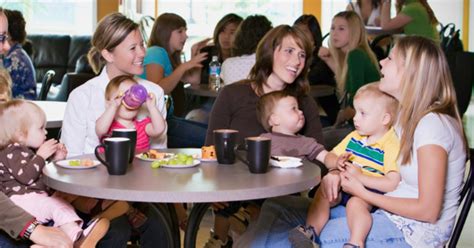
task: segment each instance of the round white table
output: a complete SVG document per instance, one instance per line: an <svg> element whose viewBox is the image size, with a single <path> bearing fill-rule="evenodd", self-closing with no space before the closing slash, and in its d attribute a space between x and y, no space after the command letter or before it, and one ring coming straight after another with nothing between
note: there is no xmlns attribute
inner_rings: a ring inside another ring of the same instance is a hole
<svg viewBox="0 0 474 248"><path fill-rule="evenodd" d="M75 170L62 168L50 163L43 169L45 183L51 188L68 193L85 196L109 199L140 202L173 203L183 203L190 202L206 204L195 204L189 217L188 227L185 236L185 247L194 247L198 226L210 202L238 201L274 197L303 191L313 187L320 182L320 167L308 161L304 161L304 165L298 168L289 169L271 168L264 174L251 174L246 165L239 161L232 165L223 165L216 162L202 162L197 167L178 169L166 168L152 169L149 162L135 158L134 162L129 168L126 174L121 176L112 176L108 174L105 166L101 165L91 169ZM190 153L191 149L168 149L163 151L176 153L181 152ZM76 158L91 158L95 159L94 155L88 154ZM201 149L193 149L197 154ZM172 227L167 228L171 231Z"/></svg>
<svg viewBox="0 0 474 248"><path fill-rule="evenodd" d="M47 121L46 128L61 128L64 115L66 107L66 102L54 101L32 101L33 103L37 105L45 112Z"/></svg>

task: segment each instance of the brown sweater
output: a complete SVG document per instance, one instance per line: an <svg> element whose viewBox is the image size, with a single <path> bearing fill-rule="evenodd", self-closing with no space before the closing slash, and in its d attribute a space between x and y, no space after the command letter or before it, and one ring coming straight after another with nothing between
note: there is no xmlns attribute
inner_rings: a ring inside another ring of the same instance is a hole
<svg viewBox="0 0 474 248"><path fill-rule="evenodd" d="M9 197L13 195L20 195L32 192L44 192L48 189L42 180L42 170L45 165L45 160L41 157L36 155L32 150L25 146L15 143L7 146L4 150L0 151L0 173L1 191Z"/></svg>
<svg viewBox="0 0 474 248"><path fill-rule="evenodd" d="M314 138L307 137L300 135L289 135L278 133L266 133L261 135L262 137L266 137L271 139L271 156L291 156L301 158L306 158L311 161L315 160L319 153L325 149L323 145L319 144Z"/></svg>
<svg viewBox="0 0 474 248"><path fill-rule="evenodd" d="M266 132L257 119L256 112L256 105L259 98L251 87L250 83L236 83L224 87L220 92L213 106L210 117L209 125L207 130L206 145L210 145L214 143L213 138L213 130L225 128L228 129L234 129L239 131L238 140L239 144L243 144L244 138L259 135ZM300 96L298 100L299 107L303 112L306 122L305 126L300 130L300 134L305 136L314 138L319 142L323 142L321 125L320 121L317 104L310 96Z"/></svg>

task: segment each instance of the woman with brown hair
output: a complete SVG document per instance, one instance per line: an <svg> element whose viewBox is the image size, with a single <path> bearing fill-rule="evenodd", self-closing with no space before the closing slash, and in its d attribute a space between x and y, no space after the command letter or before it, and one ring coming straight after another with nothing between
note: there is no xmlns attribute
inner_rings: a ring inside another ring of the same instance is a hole
<svg viewBox="0 0 474 248"><path fill-rule="evenodd" d="M264 94L275 91L284 90L295 96L307 122L299 133L305 136L315 138L319 143L323 140L317 104L307 93L309 88L306 80L306 76L312 51L312 47L305 35L300 29L285 25L281 25L269 31L261 40L256 51L256 62L249 75L249 79L226 86L221 90L213 106L206 138L206 145L213 145L213 130L220 129L234 129L239 131L238 143L243 144L245 137L256 136L266 132L258 120L255 107L260 97ZM208 241L210 247L218 245L228 247L230 242L227 236L229 228L228 218L238 210L242 203L236 202L221 204L214 204L214 207L219 209L216 213L214 230L215 236Z"/></svg>
<svg viewBox="0 0 474 248"><path fill-rule="evenodd" d="M199 76L201 63L206 57L207 53L199 53L200 48L206 43L204 42L193 45L192 52L193 56L191 60L183 63L180 60L181 52L188 37L186 33L186 23L184 19L178 15L171 13L164 13L157 18L155 22L148 42L148 46L144 60L145 71L139 76L161 86L164 90L165 94L171 95L171 102L168 111L167 124L168 122L168 147L172 148L195 147L200 148L204 143L206 129L207 125L195 122L181 118L185 111L185 101L184 88L182 82L189 82L195 84L199 84Z"/></svg>
<svg viewBox="0 0 474 248"><path fill-rule="evenodd" d="M220 76L225 84L230 84L247 78L249 73L255 62L255 52L259 42L268 31L272 29L272 24L264 15L251 15L246 18L239 26L236 32L233 46L231 50L231 56L222 63L222 68Z"/></svg>
<svg viewBox="0 0 474 248"><path fill-rule="evenodd" d="M222 64L227 58L231 57L231 51L233 44L236 32L240 24L243 20L243 18L233 13L229 13L221 18L217 24L214 30L212 40L213 40L213 44L203 47L199 52L204 52L208 54L207 59L202 62L203 67L201 73L201 83L208 84L209 68L209 63L211 62L212 56L218 56L218 61ZM208 42L209 38L203 41Z"/></svg>

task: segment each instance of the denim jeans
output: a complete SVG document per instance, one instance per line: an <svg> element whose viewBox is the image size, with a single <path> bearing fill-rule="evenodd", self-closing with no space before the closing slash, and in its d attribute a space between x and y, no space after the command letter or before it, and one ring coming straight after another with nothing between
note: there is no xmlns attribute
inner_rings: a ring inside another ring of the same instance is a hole
<svg viewBox="0 0 474 248"><path fill-rule="evenodd" d="M255 223L251 224L245 233L234 243L234 247L270 247L275 248L282 247L291 247L288 238L288 232L297 226L305 223L308 209L311 203L311 199L294 196L284 196L270 199L267 199L262 208L258 219ZM402 248L407 247L411 247L406 243L402 233L382 212L378 211L372 214L373 222L372 228L366 240L366 247ZM344 243L349 242L349 231L345 214L345 207L339 206L331 209L330 219L322 231L320 237L321 243L321 247L325 248L342 247Z"/></svg>
<svg viewBox="0 0 474 248"><path fill-rule="evenodd" d="M207 129L207 124L197 122L174 116L169 116L167 119L168 129L167 133L168 141L168 148L200 148L204 145Z"/></svg>
<svg viewBox="0 0 474 248"><path fill-rule="evenodd" d="M137 235L139 236L140 247L150 248L155 247L167 247L169 241L166 238L166 236L162 230L162 225L155 216L152 211L149 210L145 213L148 218L146 222L136 230L138 231ZM123 216L116 218L111 221L110 227L107 233L100 241L97 245L97 247L102 247L106 248L113 247L113 248L120 247L127 247L127 243L130 239L132 232L132 228L129 223L127 215L123 215Z"/></svg>
<svg viewBox="0 0 474 248"><path fill-rule="evenodd" d="M0 231L0 247L3 248L15 248L22 247L27 248L25 247L30 247L31 243L28 241L20 240L16 240L12 238L6 233L2 231Z"/></svg>

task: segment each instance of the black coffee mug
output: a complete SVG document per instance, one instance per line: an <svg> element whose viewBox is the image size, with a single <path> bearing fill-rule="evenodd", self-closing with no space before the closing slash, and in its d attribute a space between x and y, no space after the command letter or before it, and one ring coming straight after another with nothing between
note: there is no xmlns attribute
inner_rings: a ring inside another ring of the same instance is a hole
<svg viewBox="0 0 474 248"><path fill-rule="evenodd" d="M239 159L248 165L248 167L251 173L256 173L258 174L267 172L269 167L269 163L271 152L271 139L264 137L247 137L245 140L245 149L247 153L246 159L243 159L239 154L238 157Z"/></svg>
<svg viewBox="0 0 474 248"><path fill-rule="evenodd" d="M136 129L130 128L119 128L121 129L116 129L112 130L112 136L110 137L122 137L129 138L130 140L129 159L129 163L132 163L133 160L135 155L136 141L137 137L137 133Z"/></svg>
<svg viewBox="0 0 474 248"><path fill-rule="evenodd" d="M109 175L124 175L126 172L128 167L130 144L130 139L122 137L110 137L104 139L102 144L98 145L95 149L95 156L102 164L106 165ZM105 151L105 161L99 153L100 148L103 148Z"/></svg>
<svg viewBox="0 0 474 248"><path fill-rule="evenodd" d="M237 130L227 129L218 129L213 131L214 135L214 143L216 154L217 160L219 164L233 164L235 161L235 154L234 150L236 145L237 140L238 132Z"/></svg>

